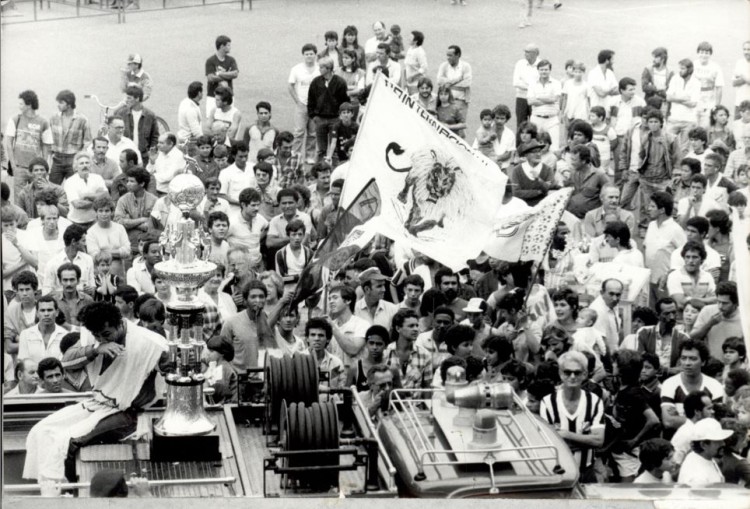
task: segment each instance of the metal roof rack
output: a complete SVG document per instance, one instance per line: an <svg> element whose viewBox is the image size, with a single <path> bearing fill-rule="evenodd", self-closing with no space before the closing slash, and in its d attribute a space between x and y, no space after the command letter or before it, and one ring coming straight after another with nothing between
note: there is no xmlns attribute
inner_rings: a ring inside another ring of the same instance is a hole
<svg viewBox="0 0 750 509"><path fill-rule="evenodd" d="M498 430L506 440L491 446L460 447L466 441L455 438L454 428L448 426L459 407L444 404L444 399L440 396L444 389L398 389L391 392L390 401L390 413L399 424L406 443L419 468L415 480L420 481L426 478L425 467L448 465L458 466L483 464L487 466L491 483L490 493L495 494L499 492L497 480L494 465L501 463L521 464L526 472L522 474L516 473L513 477L513 482L528 485L549 483L551 477L561 477L564 471L560 465L559 451L543 427L538 424L535 417L526 408L517 395L513 394L513 409L495 410ZM435 434L425 427L425 418L438 425L449 445L446 449L435 438ZM448 414L436 415L436 411L441 414L440 404L448 409ZM471 432L471 425L462 427ZM525 423L518 420L523 415ZM529 436L532 431L537 437ZM530 430L528 423L534 423Z"/></svg>

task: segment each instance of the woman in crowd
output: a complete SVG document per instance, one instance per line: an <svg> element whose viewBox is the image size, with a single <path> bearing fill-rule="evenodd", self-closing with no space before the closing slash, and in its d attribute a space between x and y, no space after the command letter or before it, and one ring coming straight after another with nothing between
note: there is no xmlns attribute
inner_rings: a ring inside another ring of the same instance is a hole
<svg viewBox="0 0 750 509"><path fill-rule="evenodd" d="M554 304L554 309L556 317L554 324L560 327L572 336L578 329L577 319L580 308L578 293L568 288L562 288L552 293L551 298Z"/></svg>
<svg viewBox="0 0 750 509"><path fill-rule="evenodd" d="M359 45L358 40L358 29L352 25L348 25L343 32L343 39L341 45L341 51L351 50L355 52L357 65L359 69L364 69L366 64L364 48Z"/></svg>
<svg viewBox="0 0 750 509"><path fill-rule="evenodd" d="M466 121L459 107L454 101L452 92L449 86L443 85L438 88L437 98L436 107L437 105L436 113L437 119L447 127L454 133L462 138L466 137L465 136Z"/></svg>

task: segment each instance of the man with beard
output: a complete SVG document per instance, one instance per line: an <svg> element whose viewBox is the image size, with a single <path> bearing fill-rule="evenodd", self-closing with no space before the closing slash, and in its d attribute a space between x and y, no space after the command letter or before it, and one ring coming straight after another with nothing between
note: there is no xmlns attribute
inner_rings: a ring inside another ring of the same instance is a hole
<svg viewBox="0 0 750 509"><path fill-rule="evenodd" d="M67 406L37 423L28 434L26 442L27 451L23 477L29 479L61 481L65 477L73 483L78 479L75 470L76 456L81 447L94 443L115 442L133 433L136 429L138 411L156 400L155 382L157 370L167 362L166 343L156 334L123 320L116 306L105 302L98 302L90 305L82 315L83 325L91 332L96 344L76 344L67 351L78 350L73 356L85 358L86 370L93 387L92 397L76 405Z"/></svg>
<svg viewBox="0 0 750 509"><path fill-rule="evenodd" d="M352 367L361 356L365 343L366 334L370 325L366 319L352 314L355 308L356 294L353 288L345 285L338 285L331 288L328 295L328 307L330 315L329 321L332 328L334 341L330 347L332 353L341 359L346 369Z"/></svg>
<svg viewBox="0 0 750 509"><path fill-rule="evenodd" d="M688 131L697 124L698 118L698 105L701 95L701 82L693 76L694 70L694 63L689 59L684 59L679 62L679 75L672 79L667 90L667 100L670 104L670 115L668 125L668 132L677 138L682 152L687 152L688 144Z"/></svg>
<svg viewBox="0 0 750 509"><path fill-rule="evenodd" d="M54 184L49 181L49 166L44 158L34 158L29 163L29 170L31 178L30 182L22 187L16 196L16 200L30 218L34 218L39 217L39 212L37 208L37 197L43 191L51 190L58 197L57 206L60 213L64 218L67 214L69 209L67 196L61 185Z"/></svg>
<svg viewBox="0 0 750 509"><path fill-rule="evenodd" d="M447 268L441 268L436 272L434 280L436 286L445 296L447 300L447 306L454 311L457 323L464 319L466 315L463 309L467 306L468 302L459 296L459 288L460 284L458 274Z"/></svg>
<svg viewBox="0 0 750 509"><path fill-rule="evenodd" d="M723 455L724 441L732 435L734 431L722 429L720 423L711 417L700 421L694 426L691 446L692 450L686 457L681 467L677 482L692 487L700 487L717 483L723 483L725 479L715 459Z"/></svg>
<svg viewBox="0 0 750 509"><path fill-rule="evenodd" d="M609 111L609 108L614 101L614 96L619 95L619 87L618 82L613 71L613 65L614 51L606 49L600 51L597 57L598 65L589 72L587 81L589 88L590 107L597 106L605 107L605 111Z"/></svg>
<svg viewBox="0 0 750 509"><path fill-rule="evenodd" d="M707 347L701 342L690 339L679 344L679 361L681 368L680 372L666 379L662 385L661 396L661 420L666 434L670 435L686 422L684 403L687 395L694 391L705 391L713 402L721 402L725 394L723 385L715 379L702 374L702 369L710 357Z"/></svg>
<svg viewBox="0 0 750 509"><path fill-rule="evenodd" d="M674 71L667 69L668 52L666 48L662 47L657 47L652 52L653 61L652 66L644 68L641 79L642 85L642 89L645 95L644 99L647 100L652 97L657 96L666 102L666 92L671 80L674 75Z"/></svg>
<svg viewBox="0 0 750 509"><path fill-rule="evenodd" d="M651 353L659 357L659 363L668 374L673 375L679 373L680 369L678 365L679 357L679 345L684 341L690 339L688 335L675 327L677 319L678 308L673 298L666 297L658 301L655 306L658 313L659 321L656 325L646 326L639 329L636 334L638 351Z"/></svg>
<svg viewBox="0 0 750 509"><path fill-rule="evenodd" d="M446 306L438 306L434 312L432 322L433 328L419 334L415 343L419 346L430 352L432 356L434 369L439 369L441 362L448 356L447 349L445 342L445 333L455 322L455 314L452 309Z"/></svg>

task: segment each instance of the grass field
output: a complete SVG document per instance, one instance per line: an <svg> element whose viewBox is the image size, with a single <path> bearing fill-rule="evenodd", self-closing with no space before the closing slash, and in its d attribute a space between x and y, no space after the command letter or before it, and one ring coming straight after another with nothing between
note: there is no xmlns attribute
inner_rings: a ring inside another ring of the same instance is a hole
<svg viewBox="0 0 750 509"><path fill-rule="evenodd" d="M518 29L518 0L468 0L468 7L452 6L449 0L255 0L252 11L241 11L238 3L184 9L146 11L161 6L161 0L141 0L142 11L128 12L126 24L118 24L114 16L2 25L1 34L0 122L4 128L9 117L17 112L17 95L23 89L32 88L40 95L40 112L45 116L55 112L54 97L59 90L69 88L79 96L79 110L97 123L98 111L83 95L92 92L113 103L119 101L118 72L129 52L140 53L155 82L154 94L146 105L175 125L177 106L191 80L204 80L204 60L212 54L215 36L227 33L233 40L232 55L237 59L241 73L235 84L236 102L247 118L254 119L254 103L267 99L273 104L273 123L281 128L291 128L292 103L285 89L290 67L299 61L301 44L312 41L322 47L324 31L354 24L360 29L360 43L372 36L370 26L376 20L400 25L407 41L410 30L422 30L426 36L425 46L433 78L449 44L459 44L474 73L473 99L469 114L469 134L477 128L479 110L503 102L513 106L512 69L526 43L533 41L541 47L541 56L553 61L553 75L559 77L566 58L582 59L589 67L595 65L597 51L606 47L615 51L615 75L639 78L642 68L650 62L650 51L659 44L668 47L673 68L681 57L694 57L697 43L705 39L713 43L715 55L729 82L734 62L741 57L741 44L748 36L748 0L566 0L564 6L556 12L547 0L543 9L534 11L532 28ZM724 104L733 105L734 94L728 81ZM71 7L52 3L52 11L72 13ZM20 7L14 22L29 12L28 4ZM170 0L170 5L180 5L179 0Z"/></svg>

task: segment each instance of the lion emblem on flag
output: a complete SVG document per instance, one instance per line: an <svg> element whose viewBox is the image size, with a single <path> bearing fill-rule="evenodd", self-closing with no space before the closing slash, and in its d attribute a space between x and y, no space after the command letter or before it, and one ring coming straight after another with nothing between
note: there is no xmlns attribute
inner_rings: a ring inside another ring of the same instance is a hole
<svg viewBox="0 0 750 509"><path fill-rule="evenodd" d="M395 172L407 173L403 189L399 193L396 198L401 204L408 207L408 216L404 223L404 227L412 235L416 236L420 233L437 227L444 228L446 219L456 220L465 215L474 202L468 178L451 155L438 148L420 148L408 153L409 166L396 166L391 157L404 155L406 151L396 142L387 144L385 157L388 167Z"/></svg>

